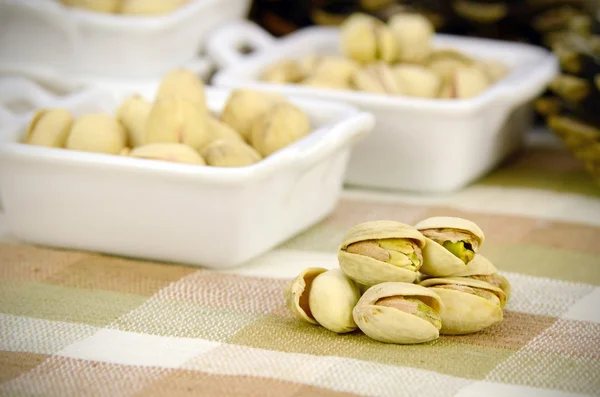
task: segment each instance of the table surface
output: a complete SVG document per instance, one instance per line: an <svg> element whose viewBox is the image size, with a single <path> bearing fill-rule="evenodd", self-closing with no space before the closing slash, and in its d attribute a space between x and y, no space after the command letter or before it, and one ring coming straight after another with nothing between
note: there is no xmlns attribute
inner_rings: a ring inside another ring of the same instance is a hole
<svg viewBox="0 0 600 397"><path fill-rule="evenodd" d="M11 237L4 217L0 213L0 395L113 396L183 395L248 396L362 395L383 396L517 396L600 395L600 211L600 191L573 158L548 133L531 133L527 148L496 171L460 192L435 196L425 196L346 189L338 207L327 219L242 267L220 272L190 267L24 245ZM481 250L509 280L513 289L501 323L476 334L461 336L443 336L435 342L419 345L389 345L376 342L357 332L340 336L293 318L285 307L282 292L289 280L307 266L337 268L336 248L345 230L357 223L374 219L394 219L413 224L426 217L440 215L461 216L479 223L487 237Z"/></svg>

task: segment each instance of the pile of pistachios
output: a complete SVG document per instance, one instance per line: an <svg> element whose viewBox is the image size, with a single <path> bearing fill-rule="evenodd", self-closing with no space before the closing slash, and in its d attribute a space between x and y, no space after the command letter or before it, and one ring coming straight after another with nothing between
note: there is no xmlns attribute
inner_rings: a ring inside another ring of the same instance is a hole
<svg viewBox="0 0 600 397"><path fill-rule="evenodd" d="M430 21L422 15L409 13L399 13L390 18L386 23L375 17L360 13L354 13L341 24L339 50L342 55L310 55L304 58L279 60L268 67L261 75L261 80L274 83L291 83L320 88L355 90L390 95L425 98L458 99L477 96L508 73L508 67L498 60L478 60L451 48L433 48L432 39L435 31Z"/></svg>
<svg viewBox="0 0 600 397"><path fill-rule="evenodd" d="M498 274L496 267L479 252L484 240L484 232L474 223L465 219L453 217L431 217L413 226L393 221L374 221L358 224L346 233L338 250L339 269L307 268L289 284L284 293L287 307L300 319L338 333L346 333L359 329L370 338L384 343L411 344L428 342L438 339L440 335L459 335L477 332L501 322L503 318L503 309L510 295L510 285L506 278Z"/></svg>
<svg viewBox="0 0 600 397"><path fill-rule="evenodd" d="M36 112L28 126L24 143L42 146L126 156L138 158L217 167L242 167L254 164L308 134L311 129L310 119L304 111L280 95L244 89L236 89L231 92L220 115L213 114L207 109L203 82L193 72L183 69L175 69L167 74L160 83L153 103L138 95L131 95L124 100L114 115L106 113L92 113L76 118L68 110L60 108L42 109Z"/></svg>
<svg viewBox="0 0 600 397"><path fill-rule="evenodd" d="M169 13L181 7L192 0L59 0L63 5L76 8L85 9L90 11L113 14L144 15L157 15Z"/></svg>

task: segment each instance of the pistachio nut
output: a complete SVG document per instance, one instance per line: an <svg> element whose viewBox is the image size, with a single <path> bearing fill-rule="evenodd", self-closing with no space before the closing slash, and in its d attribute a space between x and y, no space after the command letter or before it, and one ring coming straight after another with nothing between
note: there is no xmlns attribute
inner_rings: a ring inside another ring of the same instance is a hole
<svg viewBox="0 0 600 397"><path fill-rule="evenodd" d="M347 82L336 79L328 79L323 77L317 76L312 76L300 82L301 85L311 87L325 89L352 89L351 85Z"/></svg>
<svg viewBox="0 0 600 397"><path fill-rule="evenodd" d="M86 9L91 11L107 13L115 13L119 11L121 0L59 0L63 5L71 7Z"/></svg>
<svg viewBox="0 0 600 397"><path fill-rule="evenodd" d="M401 282L385 282L371 287L360 298L353 311L354 320L359 328L369 337L380 342L400 344L414 344L427 342L437 339L442 325L440 314L443 304L439 296L432 290L419 285Z"/></svg>
<svg viewBox="0 0 600 397"><path fill-rule="evenodd" d="M394 15L389 19L388 23L397 43L399 49L399 53L398 57L400 62L415 63L421 63L427 60L432 50L431 40L435 32L433 24L424 16L416 13L399 13Z"/></svg>
<svg viewBox="0 0 600 397"><path fill-rule="evenodd" d="M74 122L70 133L67 139L65 147L68 149L91 152L111 154L118 154L126 145L126 134L124 129L117 120L108 114L100 113L90 113L81 117Z"/></svg>
<svg viewBox="0 0 600 397"><path fill-rule="evenodd" d="M490 85L490 80L487 74L482 68L475 66L471 66L467 67L458 67L450 77L445 79L442 89L441 97L446 98L454 98L463 99L475 97L487 89Z"/></svg>
<svg viewBox="0 0 600 397"><path fill-rule="evenodd" d="M336 333L344 333L354 331L357 327L352 315L352 311L360 297L360 291L357 285L338 269L327 270L322 268L307 268L288 285L284 293L287 306L296 317L313 324L318 324Z"/></svg>
<svg viewBox="0 0 600 397"><path fill-rule="evenodd" d="M311 71L310 76L313 78L323 80L330 80L340 82L349 83L350 79L355 72L360 68L359 64L352 60L337 56L323 56L318 58L318 60L314 65Z"/></svg>
<svg viewBox="0 0 600 397"><path fill-rule="evenodd" d="M146 129L146 122L149 114L152 108L152 104L139 95L132 95L125 99L117 111L116 116L117 120L122 124L126 131L128 138L129 145L132 147L140 146L144 144Z"/></svg>
<svg viewBox="0 0 600 397"><path fill-rule="evenodd" d="M203 158L199 155L197 151L185 144L168 142L169 143L164 143L153 143L147 144L134 148L129 154L130 157L179 163L187 164L202 165L206 164Z"/></svg>
<svg viewBox="0 0 600 397"><path fill-rule="evenodd" d="M156 100L176 98L185 99L195 104L198 112L204 116L207 112L204 85L203 81L194 73L189 70L181 68L176 68L167 73L162 79L155 96Z"/></svg>
<svg viewBox="0 0 600 397"><path fill-rule="evenodd" d="M485 60L481 62L481 66L487 75L490 82L497 82L503 78L509 73L509 69L507 65L500 61L494 60Z"/></svg>
<svg viewBox="0 0 600 397"><path fill-rule="evenodd" d="M198 106L193 102L181 97L171 97L156 100L153 105L147 118L146 125L145 143L169 142L186 144L197 150L207 143L210 138L205 114L203 114L198 110Z"/></svg>
<svg viewBox="0 0 600 397"><path fill-rule="evenodd" d="M403 94L411 97L432 98L436 98L438 95L442 84L442 80L437 74L426 68L420 65L402 64L394 67L394 72L398 81L403 88Z"/></svg>
<svg viewBox="0 0 600 397"><path fill-rule="evenodd" d="M229 96L221 114L221 120L236 131L247 141L249 141L254 122L264 113L275 104L287 101L284 97L278 94L261 92L247 89L234 89Z"/></svg>
<svg viewBox="0 0 600 397"><path fill-rule="evenodd" d="M123 156L129 156L129 155L131 152L131 148L129 147L124 147L118 154L118 155Z"/></svg>
<svg viewBox="0 0 600 397"><path fill-rule="evenodd" d="M61 148L65 146L66 141L73 124L73 117L68 110L59 108L53 109L43 109L36 112L32 118L27 128L25 142L32 145Z"/></svg>
<svg viewBox="0 0 600 397"><path fill-rule="evenodd" d="M264 158L308 134L311 130L311 126L309 118L301 109L289 102L282 102L274 105L256 119L252 126L250 143Z"/></svg>
<svg viewBox="0 0 600 397"><path fill-rule="evenodd" d="M207 144L213 141L225 139L229 140L244 141L244 140L240 134L228 125L220 120L216 117L212 115L208 115L206 119L207 126L209 138Z"/></svg>
<svg viewBox="0 0 600 397"><path fill-rule="evenodd" d="M305 71L297 61L292 59L286 59L274 63L268 67L261 76L261 80L273 83L297 83L306 77Z"/></svg>
<svg viewBox="0 0 600 397"><path fill-rule="evenodd" d="M392 30L381 20L373 16L361 13L355 13L344 20L340 27L341 31L340 51L348 58L365 63L373 62L377 60L381 60L388 63L394 62L398 56L398 46Z"/></svg>
<svg viewBox="0 0 600 397"><path fill-rule="evenodd" d="M443 78L448 78L452 77L456 69L473 65L475 61L466 55L457 51L449 49L443 49L439 50L435 50L430 56L427 61L426 66Z"/></svg>
<svg viewBox="0 0 600 397"><path fill-rule="evenodd" d="M221 139L217 139L205 146L201 151L202 156L204 157L208 165L219 167L239 167L248 166L258 162L262 159L259 153L253 148L241 140Z"/></svg>
<svg viewBox="0 0 600 397"><path fill-rule="evenodd" d="M388 281L413 282L417 277L417 273L423 262L421 250L425 245L425 237L415 228L396 221L372 221L359 224L353 227L346 233L338 250L338 259L340 267L348 277L365 286L370 286Z"/></svg>
<svg viewBox="0 0 600 397"><path fill-rule="evenodd" d="M511 287L509 281L503 276L497 273L495 273L488 275L471 275L465 277L486 282L492 285L501 289L504 293L507 301L510 299Z"/></svg>
<svg viewBox="0 0 600 397"><path fill-rule="evenodd" d="M390 94L398 95L404 93L404 88L391 67L383 62L378 62L369 65L355 72L352 77L351 81L353 86L358 90L368 92Z"/></svg>
<svg viewBox="0 0 600 397"><path fill-rule="evenodd" d="M501 289L483 281L468 278L456 277L434 278L423 280L420 285L434 291L443 301L443 307L440 313L442 324L440 334L452 334L456 335L472 333L501 322L503 318L502 308L506 302L506 296Z"/></svg>
<svg viewBox="0 0 600 397"><path fill-rule="evenodd" d="M459 275L463 276L477 274L492 274L498 270L484 257L477 252L484 241L484 233L475 223L465 219L453 217L431 217L420 222L415 226L425 237L427 243L422 251L423 257L423 264L419 271L430 276L442 277Z"/></svg>
<svg viewBox="0 0 600 397"><path fill-rule="evenodd" d="M122 14L145 15L156 15L169 13L181 7L189 2L191 0L122 0L121 12Z"/></svg>

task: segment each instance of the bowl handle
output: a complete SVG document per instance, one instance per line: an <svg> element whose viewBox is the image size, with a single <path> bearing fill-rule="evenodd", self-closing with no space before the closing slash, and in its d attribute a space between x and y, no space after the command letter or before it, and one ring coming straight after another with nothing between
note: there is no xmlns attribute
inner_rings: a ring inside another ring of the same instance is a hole
<svg viewBox="0 0 600 397"><path fill-rule="evenodd" d="M248 21L238 21L228 24L212 33L207 40L206 45L206 51L209 56L219 67L223 68L236 63L243 59L244 55L241 50L245 46L249 46L255 51L259 52L272 46L275 42L275 38L255 23Z"/></svg>

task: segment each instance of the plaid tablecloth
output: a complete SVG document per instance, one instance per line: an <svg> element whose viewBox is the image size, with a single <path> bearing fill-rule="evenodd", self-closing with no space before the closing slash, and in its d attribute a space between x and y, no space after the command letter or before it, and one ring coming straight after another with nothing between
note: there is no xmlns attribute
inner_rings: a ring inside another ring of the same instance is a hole
<svg viewBox="0 0 600 397"><path fill-rule="evenodd" d="M535 144L519 157L466 190L446 196L427 197L347 190L336 211L321 223L242 268L220 273L196 268L132 260L91 253L64 251L20 244L9 237L0 217L3 240L0 250L0 396L323 396L525 396L600 395L600 190L592 184L576 161L560 148ZM406 346L377 343L357 332L340 336L292 318L284 306L282 291L288 279L307 266L337 267L335 251L345 230L358 222L383 218L412 223L432 215L456 215L475 220L487 234L483 251L512 283L513 292L501 324L479 333L465 336L444 336L430 344Z"/></svg>

